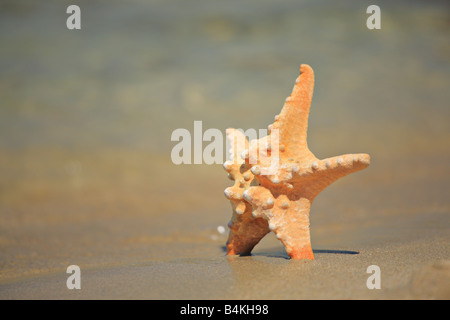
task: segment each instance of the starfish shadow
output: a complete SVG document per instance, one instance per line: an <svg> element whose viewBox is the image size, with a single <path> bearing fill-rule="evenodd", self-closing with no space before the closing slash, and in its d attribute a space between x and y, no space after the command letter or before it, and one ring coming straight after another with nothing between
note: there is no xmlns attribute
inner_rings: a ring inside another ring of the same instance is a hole
<svg viewBox="0 0 450 320"><path fill-rule="evenodd" d="M270 249L266 251L258 252L254 252L249 255L248 254L244 255L239 255L242 256L259 256L272 257L279 258L290 259L289 255L283 250L277 249L279 248L273 248L275 249ZM357 251L345 250L323 249L313 249L313 253L316 254L337 254L352 255L356 255L360 253ZM221 248L225 253L226 251L226 246L221 246Z"/></svg>
<svg viewBox="0 0 450 320"><path fill-rule="evenodd" d="M322 254L320 253L337 254L345 254L352 255L359 254L359 252L358 251L342 250L337 250L319 249L313 249L313 253L317 253Z"/></svg>

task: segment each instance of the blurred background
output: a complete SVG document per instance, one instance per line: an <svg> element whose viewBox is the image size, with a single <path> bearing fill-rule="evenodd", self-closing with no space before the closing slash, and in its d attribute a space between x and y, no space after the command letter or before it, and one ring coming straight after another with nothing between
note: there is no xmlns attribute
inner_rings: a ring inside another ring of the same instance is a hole
<svg viewBox="0 0 450 320"><path fill-rule="evenodd" d="M4 282L64 270L70 264L93 267L127 264L178 257L222 256L227 234L218 233L217 226L226 226L231 216L231 208L222 191L231 184L220 165L173 165L170 156L172 131L178 128L193 130L193 120L203 120L203 130L216 127L224 132L227 127L264 129L281 110L285 97L289 95L302 63L310 64L315 71L316 83L310 117L308 139L310 148L319 159L346 153L366 152L372 156L372 164L368 169L337 182L318 197L311 210L312 244L315 250L356 250L388 241L407 242L422 236L448 235L449 226L450 96L450 6L448 1L335 1L328 0L238 1L183 0L123 1L2 1L0 7L0 279ZM366 7L375 3L381 7L381 30L368 30ZM81 30L68 30L66 9L71 3L81 7ZM284 255L281 245L268 239L259 252Z"/></svg>

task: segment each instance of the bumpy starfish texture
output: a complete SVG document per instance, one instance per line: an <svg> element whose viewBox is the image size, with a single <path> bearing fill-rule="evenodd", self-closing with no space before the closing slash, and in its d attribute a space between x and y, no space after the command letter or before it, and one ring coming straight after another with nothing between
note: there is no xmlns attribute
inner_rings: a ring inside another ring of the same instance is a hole
<svg viewBox="0 0 450 320"><path fill-rule="evenodd" d="M348 154L321 160L317 159L309 149L307 143L307 126L314 85L314 73L310 66L303 64L300 68L300 76L296 79L292 94L287 98L280 114L275 117L275 122L268 127L269 135L258 140L254 140L249 143L241 131L234 129L227 129L227 138L229 138L231 159L224 163L224 168L228 173L230 179L236 181L233 186L225 189L225 197L230 200L233 210L232 218L228 225L230 230L227 246L227 255L248 255L259 241L272 230L283 244L288 255L293 259L307 259L314 260L310 239L310 222L309 215L312 202L319 193L333 182L349 174L366 168L370 162L370 156L366 154ZM278 161L275 170L265 172L264 169L272 167L274 156ZM273 143L274 136L277 143ZM279 151L277 158L275 151Z"/></svg>

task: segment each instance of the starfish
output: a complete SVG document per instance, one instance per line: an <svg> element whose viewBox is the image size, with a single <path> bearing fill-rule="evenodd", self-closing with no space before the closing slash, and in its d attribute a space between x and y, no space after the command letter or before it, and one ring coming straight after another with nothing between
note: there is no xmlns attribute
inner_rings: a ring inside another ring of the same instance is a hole
<svg viewBox="0 0 450 320"><path fill-rule="evenodd" d="M367 154L348 154L320 160L309 150L307 143L307 127L314 86L314 72L310 66L303 64L300 68L300 75L296 80L291 95L287 98L280 114L276 116L274 123L268 126L269 134L262 138L248 141L242 131L230 128L225 131L230 143L230 150L231 159L223 163L230 179L235 181L233 186L225 189L225 197L230 200L233 211L232 219L228 224L230 231L227 243L227 255L249 255L256 244L267 234L272 231L282 243L291 259L307 259L314 260L310 239L310 209L313 201L320 192L339 178L368 167L371 157ZM264 169L273 168L274 156L277 164L273 170L264 173Z"/></svg>

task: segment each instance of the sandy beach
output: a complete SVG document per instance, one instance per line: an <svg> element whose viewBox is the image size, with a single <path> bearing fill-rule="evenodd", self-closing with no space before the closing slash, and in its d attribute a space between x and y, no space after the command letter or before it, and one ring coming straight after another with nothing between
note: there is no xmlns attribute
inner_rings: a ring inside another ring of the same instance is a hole
<svg viewBox="0 0 450 320"><path fill-rule="evenodd" d="M450 299L450 149L450 57L448 4L438 1L389 4L382 1L382 30L370 31L365 26L367 4L347 2L337 5L327 1L239 2L215 4L201 0L190 6L181 1L143 3L135 0L126 6L118 2L82 2L82 30L70 32L65 26L65 3L45 1L39 6L31 2L1 4L0 16L0 42L8 44L0 49L0 277L0 299L446 299ZM368 152L371 156L371 167L337 181L316 198L311 209L311 240L315 261L291 261L274 234L269 234L255 248L251 256L226 256L227 224L233 212L222 191L231 185L221 164L175 165L171 160L171 132L179 127L192 130L194 121L203 121L203 128L267 128L289 94L301 63L311 64L317 74L307 139L311 150L320 158L353 152ZM81 270L81 290L68 290L66 268L77 264ZM368 267L375 264L381 271L381 289L367 289Z"/></svg>
<svg viewBox="0 0 450 320"><path fill-rule="evenodd" d="M38 191L28 190L27 198L37 204L33 207L19 203L2 219L2 273L0 297L4 299L255 299L409 299L449 298L450 276L448 234L448 208L438 204L428 205L419 199L405 206L402 197L388 198L385 194L400 190L414 200L414 193L426 177L394 186L372 170L336 183L316 199L311 213L312 241L316 261L290 261L280 242L271 234L264 238L250 257L226 257L224 249L226 234L218 233L217 226L225 226L232 212L220 191L229 183L223 178L210 182L210 177L223 175L222 167L198 166L196 179L189 188L167 193L166 198L147 196L155 192L149 184L140 182L155 179L148 164L140 163L147 155L138 153L133 160L115 150L115 165L106 152L79 160L84 166L78 182L60 166L60 176L54 175L57 181L65 180L65 186L59 184L58 202L48 200L52 183L36 164L49 165L49 158L21 165L45 176L45 182L35 177ZM79 265L82 271L82 289L73 291L66 288L66 267L72 264ZM369 265L378 265L381 270L382 290L367 290L366 283L369 276L366 272ZM165 176L166 180L178 180L192 172L192 168L170 167L167 172L177 171L173 177ZM178 203L172 203L172 197L190 202L190 207L199 209L187 211ZM97 168L97 163L102 163L104 172L88 175L90 164ZM118 178L110 169L125 166L127 174ZM48 157L64 165L62 155L47 153ZM209 203L195 196L196 192L209 194ZM390 202L381 204L372 198L374 194ZM421 194L425 200L432 197L436 190ZM119 190L112 189L110 179L116 181ZM399 181L408 179L399 173ZM102 194L101 190L109 190L110 194ZM31 159L31 154L19 158Z"/></svg>

